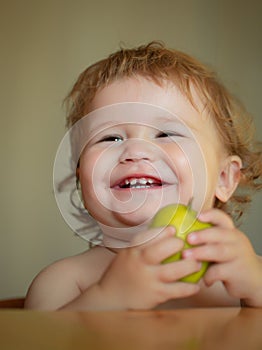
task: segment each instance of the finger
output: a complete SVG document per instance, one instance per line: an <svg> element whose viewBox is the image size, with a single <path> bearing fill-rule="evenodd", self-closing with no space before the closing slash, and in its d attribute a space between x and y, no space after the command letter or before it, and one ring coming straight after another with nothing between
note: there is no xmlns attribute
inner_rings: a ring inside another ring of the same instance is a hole
<svg viewBox="0 0 262 350"><path fill-rule="evenodd" d="M233 228L234 226L234 224L232 220L226 213L221 210L213 208L207 211L203 212L198 215L198 218L199 220L204 222L208 222L214 225L214 226L218 226L222 228Z"/></svg>
<svg viewBox="0 0 262 350"><path fill-rule="evenodd" d="M222 264L214 264L210 266L204 276L204 281L207 286L211 286L214 283L218 281L226 281L228 277L227 274L228 269L226 266L226 264Z"/></svg>
<svg viewBox="0 0 262 350"><path fill-rule="evenodd" d="M202 230L193 232L187 235L187 242L192 245L210 244L219 243L232 243L237 240L237 234L236 236L237 230L235 229L229 229L231 230L226 229L222 229L218 227L213 227Z"/></svg>
<svg viewBox="0 0 262 350"><path fill-rule="evenodd" d="M201 263L195 260L188 259L184 259L173 263L170 263L159 266L159 275L160 279L164 282L172 282L177 281L182 278L200 270L202 265Z"/></svg>
<svg viewBox="0 0 262 350"><path fill-rule="evenodd" d="M165 237L174 237L175 235L175 229L173 226L169 226L164 228L162 227L149 229L136 235L135 236L131 241L130 243L130 247L136 246L140 246L146 244L152 244L159 240L164 238Z"/></svg>
<svg viewBox="0 0 262 350"><path fill-rule="evenodd" d="M175 299L188 297L195 294L199 292L200 288L200 286L198 284L182 282L177 282L173 283L165 284L165 292L167 295L169 300L170 299Z"/></svg>
<svg viewBox="0 0 262 350"><path fill-rule="evenodd" d="M236 250L234 249L234 245L228 244L209 244L201 246L200 246L184 250L182 253L182 257L185 259L192 259L200 261L221 262L227 262L233 260L236 256Z"/></svg>
<svg viewBox="0 0 262 350"><path fill-rule="evenodd" d="M150 264L159 264L165 259L172 255L177 253L182 250L184 244L183 240L180 239L173 236L171 237L165 237L149 245L145 246L143 250L141 252L144 262Z"/></svg>

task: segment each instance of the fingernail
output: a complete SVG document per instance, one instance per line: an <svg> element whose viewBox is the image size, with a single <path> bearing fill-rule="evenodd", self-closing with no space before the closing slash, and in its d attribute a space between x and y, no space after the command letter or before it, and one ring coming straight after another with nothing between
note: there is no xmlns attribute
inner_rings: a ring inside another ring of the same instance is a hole
<svg viewBox="0 0 262 350"><path fill-rule="evenodd" d="M176 231L174 226L168 226L169 233L174 235Z"/></svg>
<svg viewBox="0 0 262 350"><path fill-rule="evenodd" d="M187 238L187 241L192 244L194 244L196 242L197 238L197 237L196 233L192 232L194 233L190 233Z"/></svg>
<svg viewBox="0 0 262 350"><path fill-rule="evenodd" d="M201 213L197 216L200 221L205 221L206 214L205 213Z"/></svg>
<svg viewBox="0 0 262 350"><path fill-rule="evenodd" d="M200 262L198 262L198 269L199 271L202 267L202 263Z"/></svg>
<svg viewBox="0 0 262 350"><path fill-rule="evenodd" d="M182 254L183 258L187 258L185 259L190 258L194 255L193 254L192 250L188 249L187 249L183 251Z"/></svg>

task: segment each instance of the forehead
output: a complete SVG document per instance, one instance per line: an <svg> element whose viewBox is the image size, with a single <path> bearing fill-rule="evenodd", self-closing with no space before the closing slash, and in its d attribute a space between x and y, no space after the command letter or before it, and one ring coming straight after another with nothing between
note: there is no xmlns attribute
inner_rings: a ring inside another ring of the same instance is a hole
<svg viewBox="0 0 262 350"><path fill-rule="evenodd" d="M140 77L134 78L125 78L111 83L97 92L89 107L88 113L116 104L126 103L126 107L130 109L130 111L126 108L126 112L122 115L121 120L137 122L147 121L149 108L141 107L140 108L141 113L132 113L132 102L149 105L157 107L154 113L151 107L152 117L161 114L167 114L169 118L177 118L181 120L190 127L198 126L202 123L205 123L207 128L210 126L207 124L213 124L210 117L205 113L203 104L193 86L191 89L193 103L183 94L173 82L169 81L164 81L160 86L151 80ZM103 114L104 113L100 113L100 119Z"/></svg>
<svg viewBox="0 0 262 350"><path fill-rule="evenodd" d="M163 81L161 85L157 84L151 80L141 77L134 78L124 78L111 83L97 92L88 110L93 110L113 104L127 102L138 102L152 104L167 109L172 113L179 114L179 111L185 111L187 114L197 112L199 110L203 109L201 102L196 93L192 90L194 97L194 103L197 108L195 108L181 92L173 82L169 81Z"/></svg>

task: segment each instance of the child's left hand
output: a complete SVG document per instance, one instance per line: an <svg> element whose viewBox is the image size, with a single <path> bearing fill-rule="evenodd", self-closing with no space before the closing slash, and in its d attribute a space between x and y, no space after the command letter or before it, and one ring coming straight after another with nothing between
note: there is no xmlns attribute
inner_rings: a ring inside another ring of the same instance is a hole
<svg viewBox="0 0 262 350"><path fill-rule="evenodd" d="M241 299L247 306L262 307L262 258L256 254L249 240L246 235L235 227L230 217L222 211L217 209L212 209L200 215L199 220L212 223L213 227L200 231L191 233L188 237L188 242L193 245L202 245L183 251L183 257L193 259L200 261L208 261L212 262L204 277L204 280L207 286L211 286L215 281L222 281L228 293L233 297Z"/></svg>

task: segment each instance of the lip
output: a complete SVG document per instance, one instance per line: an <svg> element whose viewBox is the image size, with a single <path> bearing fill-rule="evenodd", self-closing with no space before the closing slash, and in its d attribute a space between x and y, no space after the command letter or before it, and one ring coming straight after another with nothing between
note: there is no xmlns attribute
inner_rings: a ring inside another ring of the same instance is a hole
<svg viewBox="0 0 262 350"><path fill-rule="evenodd" d="M158 177L154 176L155 175L136 173L131 173L133 174L128 174L124 176L123 176L112 183L111 187L110 185L111 189L124 190L142 190L147 189L145 190L152 189L160 189L169 184L167 183ZM130 180L132 179L149 179L153 181L151 187L138 188L122 187L126 180Z"/></svg>

